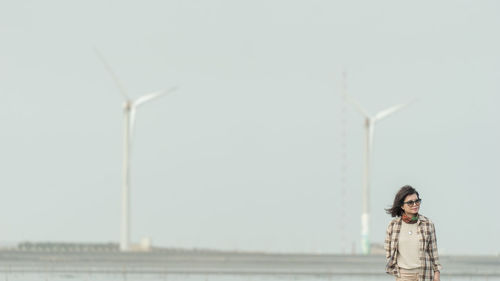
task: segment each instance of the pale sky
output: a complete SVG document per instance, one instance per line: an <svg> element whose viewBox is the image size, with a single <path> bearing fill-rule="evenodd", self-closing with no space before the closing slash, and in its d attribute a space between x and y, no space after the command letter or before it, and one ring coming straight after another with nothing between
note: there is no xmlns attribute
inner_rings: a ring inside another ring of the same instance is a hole
<svg viewBox="0 0 500 281"><path fill-rule="evenodd" d="M178 92L145 105L138 110L132 158L132 238L151 237L154 245L169 247L335 253L359 251L364 130L361 115L348 105L343 116L339 89L341 68L346 68L349 93L371 113L414 99L419 101L379 123L375 131L371 209L371 241L382 243L390 217L384 213L401 185L412 184L423 198L421 212L435 222L441 254L500 254L500 224L496 219L500 194L499 180L500 138L498 105L500 101L500 3L496 1L260 1L179 1L0 1L0 14L0 170L0 242L43 241L119 242L122 145L122 99L112 80L93 52L94 46L100 49L133 97L178 84ZM346 194L342 197L341 172L342 142L347 156ZM346 118L347 135L341 139L341 118Z"/></svg>

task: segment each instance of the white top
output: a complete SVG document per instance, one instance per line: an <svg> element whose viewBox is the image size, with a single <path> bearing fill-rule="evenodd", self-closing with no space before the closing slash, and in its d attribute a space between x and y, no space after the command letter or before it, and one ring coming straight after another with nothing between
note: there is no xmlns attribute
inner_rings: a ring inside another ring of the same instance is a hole
<svg viewBox="0 0 500 281"><path fill-rule="evenodd" d="M401 230L399 236L398 249L397 260L397 264L400 268L409 269L413 269L421 267L419 256L419 239L421 239L421 235L418 231L417 227L418 225L417 223L411 224L406 223L403 221L401 226Z"/></svg>

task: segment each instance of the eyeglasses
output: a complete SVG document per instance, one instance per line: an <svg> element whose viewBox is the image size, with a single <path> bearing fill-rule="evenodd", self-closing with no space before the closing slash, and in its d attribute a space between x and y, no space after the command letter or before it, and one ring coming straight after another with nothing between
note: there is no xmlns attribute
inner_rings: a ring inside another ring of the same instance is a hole
<svg viewBox="0 0 500 281"><path fill-rule="evenodd" d="M415 200L411 200L403 203L406 204L409 206L414 206L416 203L416 205L420 205L420 204L422 200L423 199L419 199Z"/></svg>

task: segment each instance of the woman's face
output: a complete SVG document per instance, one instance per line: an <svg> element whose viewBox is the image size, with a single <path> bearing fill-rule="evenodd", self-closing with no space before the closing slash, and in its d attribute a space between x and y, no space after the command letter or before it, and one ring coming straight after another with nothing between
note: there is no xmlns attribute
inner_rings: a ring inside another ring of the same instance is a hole
<svg viewBox="0 0 500 281"><path fill-rule="evenodd" d="M420 205L420 201L418 204L414 201L416 201L419 199L417 195L418 194L412 194L405 197L404 202L402 208L407 215L410 216L416 215L418 213ZM408 204L408 202L410 203L412 204Z"/></svg>

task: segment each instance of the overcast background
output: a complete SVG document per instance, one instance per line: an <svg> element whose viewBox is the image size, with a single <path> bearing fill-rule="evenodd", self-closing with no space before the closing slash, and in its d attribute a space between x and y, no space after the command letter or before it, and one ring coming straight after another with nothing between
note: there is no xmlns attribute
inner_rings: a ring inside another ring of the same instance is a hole
<svg viewBox="0 0 500 281"><path fill-rule="evenodd" d="M371 205L371 242L382 243L390 217L384 213L401 185L414 184L424 201L420 212L435 221L441 254L500 254L500 224L496 218L500 206L499 163L500 41L499 1L288 1L282 0L226 1L14 1L0 0L0 241L7 244L20 241L119 242L122 144L122 100L117 88L93 52L94 45L103 53L133 97L175 85L181 88L174 94L145 105L138 110L132 160L132 238L151 237L154 245L169 247L336 253L359 251L364 130L362 117L340 99L341 68L346 68L349 93L372 113L415 98L419 101L379 123L376 128ZM347 166L343 186L341 165Z"/></svg>

